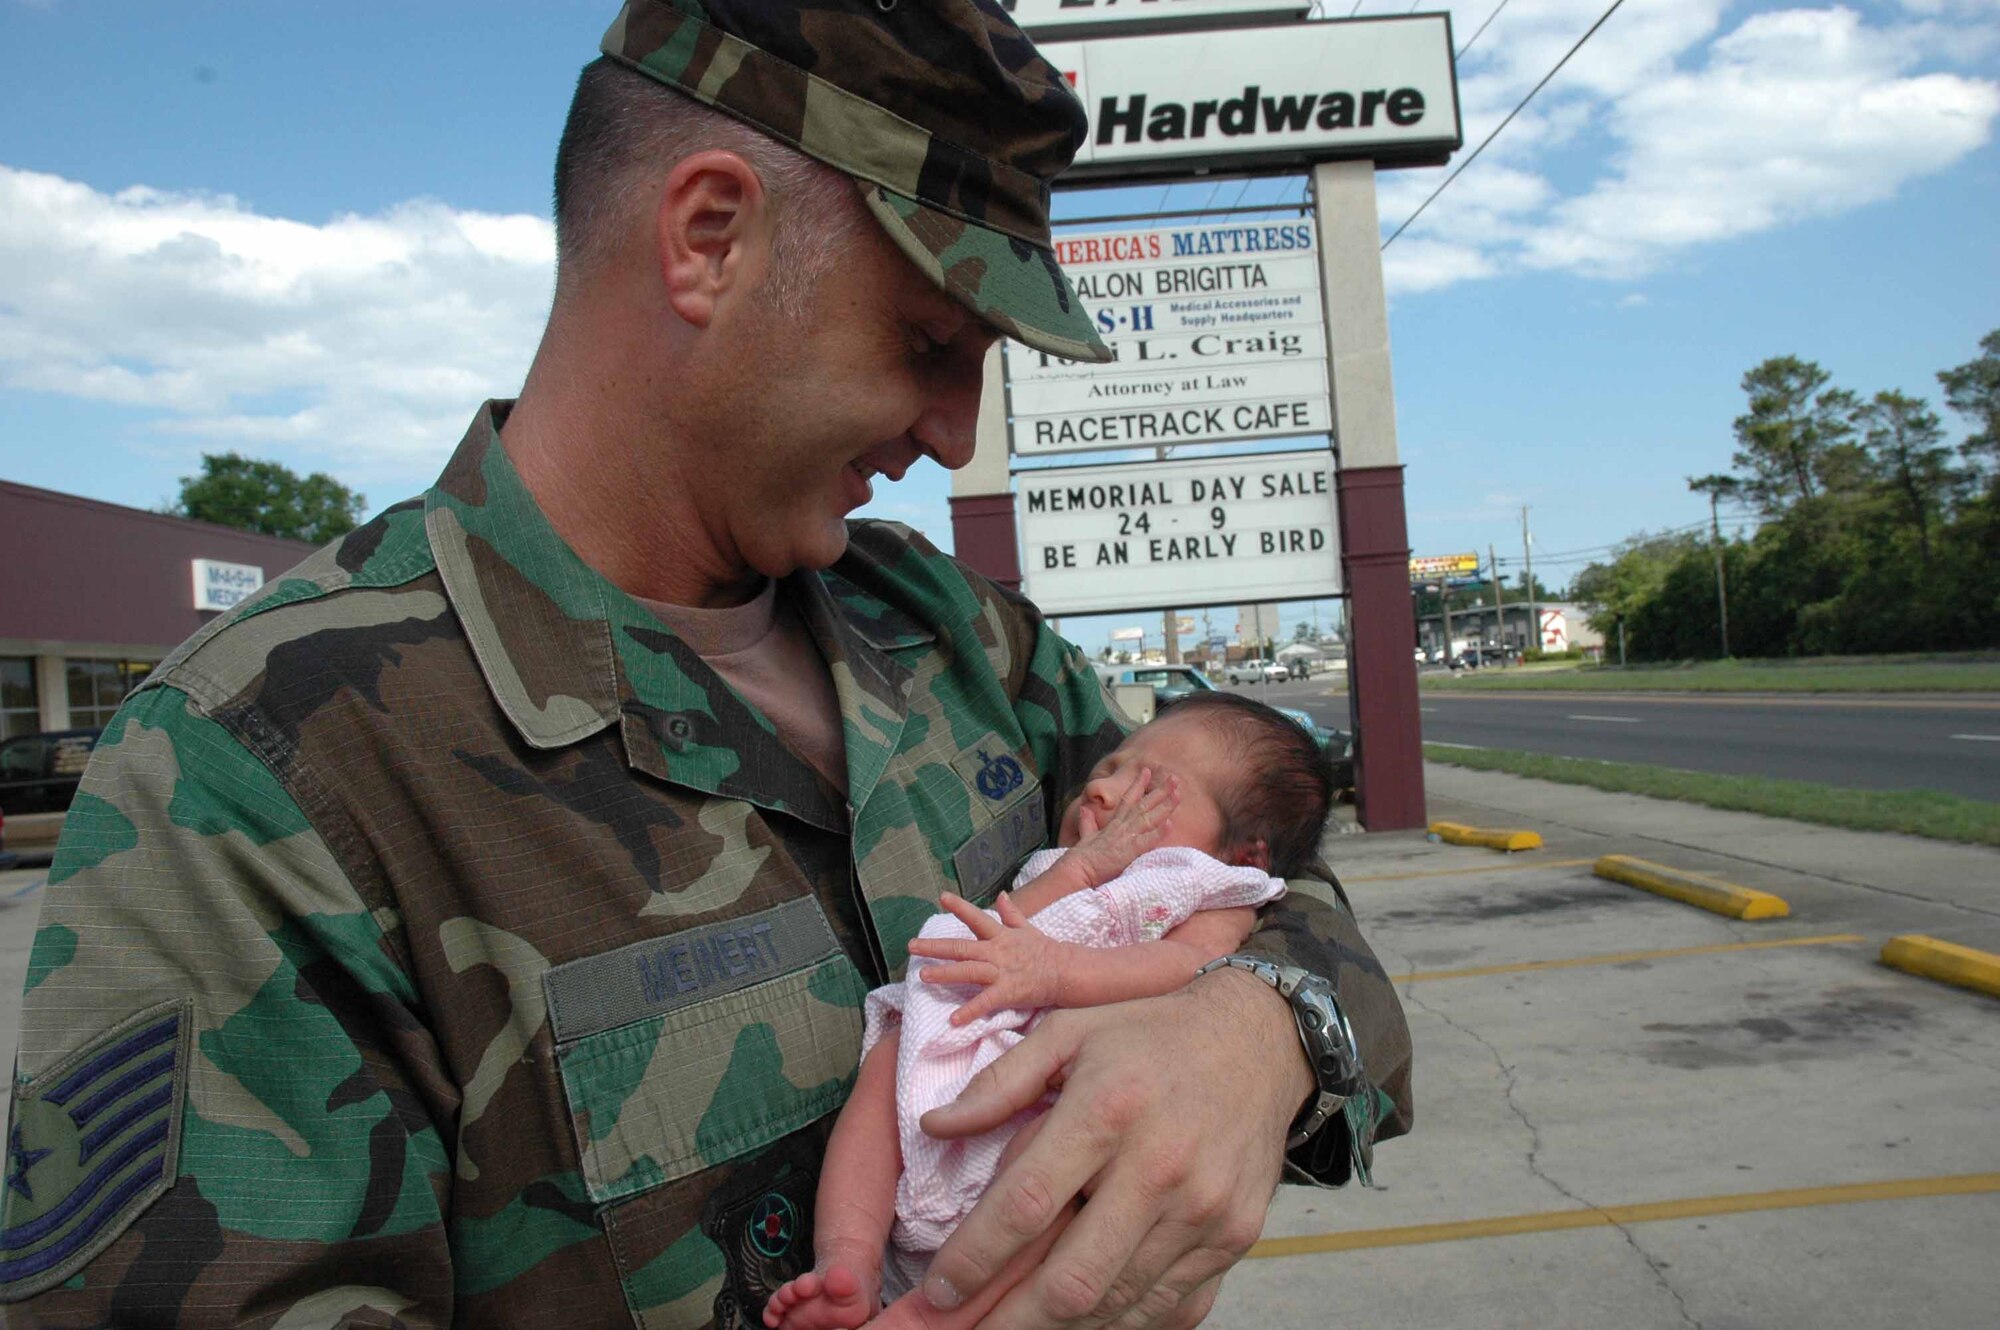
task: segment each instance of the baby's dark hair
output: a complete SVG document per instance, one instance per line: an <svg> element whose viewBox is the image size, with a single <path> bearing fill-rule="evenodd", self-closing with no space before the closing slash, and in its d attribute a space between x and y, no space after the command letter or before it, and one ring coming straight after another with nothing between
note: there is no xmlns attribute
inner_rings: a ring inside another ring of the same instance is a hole
<svg viewBox="0 0 2000 1330"><path fill-rule="evenodd" d="M1161 708L1160 718L1200 720L1227 744L1238 779L1222 800L1224 850L1262 840L1268 848L1272 876L1329 876L1317 855L1336 794L1336 775L1331 759L1314 735L1274 708L1239 694L1217 691L1195 691Z"/></svg>

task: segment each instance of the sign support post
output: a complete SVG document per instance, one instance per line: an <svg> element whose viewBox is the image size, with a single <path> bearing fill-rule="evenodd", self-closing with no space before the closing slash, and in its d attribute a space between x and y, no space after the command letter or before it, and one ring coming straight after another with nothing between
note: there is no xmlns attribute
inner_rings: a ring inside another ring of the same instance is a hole
<svg viewBox="0 0 2000 1330"><path fill-rule="evenodd" d="M950 504L955 554L998 584L1018 592L1022 581L1018 547L1014 498L1011 492L1006 397L1001 345L996 341L985 358L982 394L976 424L974 453L968 464L952 473Z"/></svg>
<svg viewBox="0 0 2000 1330"><path fill-rule="evenodd" d="M1412 644L1415 640L1403 474L1398 451L1373 161L1355 160L1314 164L1312 182L1322 268L1335 438L1340 460L1336 477L1344 572L1354 625L1349 664L1350 709L1356 737L1357 802L1360 821L1371 830L1405 829L1426 825L1420 718Z"/></svg>

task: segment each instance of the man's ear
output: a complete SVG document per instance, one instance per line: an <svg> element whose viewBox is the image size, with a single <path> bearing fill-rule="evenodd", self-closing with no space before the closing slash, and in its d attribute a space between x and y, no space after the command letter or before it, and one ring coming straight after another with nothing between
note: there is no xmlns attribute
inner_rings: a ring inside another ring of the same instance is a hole
<svg viewBox="0 0 2000 1330"><path fill-rule="evenodd" d="M1246 843L1240 843L1234 847L1229 862L1236 866L1254 866L1269 874L1271 861L1267 842L1262 838Z"/></svg>
<svg viewBox="0 0 2000 1330"><path fill-rule="evenodd" d="M656 253L666 301L685 322L697 328L708 328L725 296L755 288L769 257L771 211L769 198L755 169L737 153L718 149L696 153L676 164L664 181L656 216Z"/></svg>

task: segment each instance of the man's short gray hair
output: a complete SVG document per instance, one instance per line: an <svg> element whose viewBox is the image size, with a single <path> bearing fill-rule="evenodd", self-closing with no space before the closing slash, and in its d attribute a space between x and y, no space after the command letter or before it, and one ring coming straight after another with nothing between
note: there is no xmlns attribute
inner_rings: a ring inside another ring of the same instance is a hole
<svg viewBox="0 0 2000 1330"><path fill-rule="evenodd" d="M773 269L759 295L786 314L803 315L819 285L853 238L863 211L853 179L744 123L602 57L583 69L558 149L555 173L555 218L558 258L556 298L560 301L570 280L593 272L638 221L660 180L680 161L697 152L720 149L738 154L757 172L774 210Z"/></svg>

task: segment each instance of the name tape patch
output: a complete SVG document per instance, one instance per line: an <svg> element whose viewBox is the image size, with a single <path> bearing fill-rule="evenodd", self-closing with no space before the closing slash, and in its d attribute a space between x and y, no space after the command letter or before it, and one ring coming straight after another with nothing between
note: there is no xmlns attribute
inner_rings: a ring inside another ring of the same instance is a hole
<svg viewBox="0 0 2000 1330"><path fill-rule="evenodd" d="M552 967L543 978L555 1040L561 1044L678 1009L810 967L839 951L839 945L817 901L804 896L755 914L686 930Z"/></svg>
<svg viewBox="0 0 2000 1330"><path fill-rule="evenodd" d="M1048 838L1047 817L1037 784L1028 786L1028 794L999 815L981 831L972 836L955 852L953 861L961 895L976 902L984 902L1008 879L1027 855L1044 846Z"/></svg>

